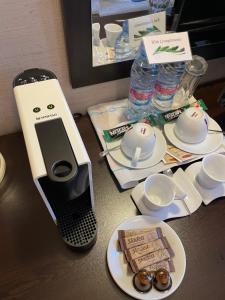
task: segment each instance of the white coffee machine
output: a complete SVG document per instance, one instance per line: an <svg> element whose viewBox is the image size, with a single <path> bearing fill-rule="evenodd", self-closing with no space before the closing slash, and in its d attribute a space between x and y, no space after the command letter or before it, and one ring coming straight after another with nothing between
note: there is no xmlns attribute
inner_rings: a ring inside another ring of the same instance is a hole
<svg viewBox="0 0 225 300"><path fill-rule="evenodd" d="M34 181L45 203L47 208L58 228L65 242L71 246L80 249L84 249L88 248L96 242L97 226L94 210L94 197L93 192L91 163L82 140L71 113L59 83L56 77L52 72L42 69L29 69L18 75L13 82L13 87L22 128L32 173Z"/></svg>

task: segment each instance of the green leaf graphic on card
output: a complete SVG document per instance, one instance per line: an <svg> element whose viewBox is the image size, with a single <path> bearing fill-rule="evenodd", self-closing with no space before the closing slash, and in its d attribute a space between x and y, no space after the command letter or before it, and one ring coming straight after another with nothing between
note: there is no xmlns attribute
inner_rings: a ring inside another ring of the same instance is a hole
<svg viewBox="0 0 225 300"><path fill-rule="evenodd" d="M139 35L138 34L134 34L134 38L140 38L149 34L153 32L155 33L156 32L160 32L160 31L154 24L153 27L147 27L146 30L142 30L138 31Z"/></svg>
<svg viewBox="0 0 225 300"><path fill-rule="evenodd" d="M180 54L184 54L185 52L185 48L183 48L179 49L179 46L173 46L171 47L167 45L167 46L162 47L160 46L157 48L153 54L153 55L165 52L166 53Z"/></svg>
<svg viewBox="0 0 225 300"><path fill-rule="evenodd" d="M154 31L161 31L154 25L153 25Z"/></svg>

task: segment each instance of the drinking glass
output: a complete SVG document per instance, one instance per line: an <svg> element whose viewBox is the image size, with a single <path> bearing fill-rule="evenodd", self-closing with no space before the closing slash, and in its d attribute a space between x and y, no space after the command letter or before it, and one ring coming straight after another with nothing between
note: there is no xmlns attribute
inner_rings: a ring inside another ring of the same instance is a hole
<svg viewBox="0 0 225 300"><path fill-rule="evenodd" d="M208 67L206 60L202 57L195 55L193 55L193 59L192 60L185 63L185 72L182 78L180 85L181 88L183 88L185 93L187 97L188 98L192 97L202 77L206 72Z"/></svg>
<svg viewBox="0 0 225 300"><path fill-rule="evenodd" d="M206 60L202 57L195 55L193 55L192 60L185 63L185 70L180 82L176 95L174 96L173 101L172 108L174 109L180 107L189 103L189 100L193 95L196 89L199 84L201 79L206 72L208 67Z"/></svg>

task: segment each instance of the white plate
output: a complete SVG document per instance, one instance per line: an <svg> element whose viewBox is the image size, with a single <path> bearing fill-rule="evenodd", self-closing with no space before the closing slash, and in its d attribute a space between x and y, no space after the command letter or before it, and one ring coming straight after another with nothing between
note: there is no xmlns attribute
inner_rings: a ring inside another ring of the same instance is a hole
<svg viewBox="0 0 225 300"><path fill-rule="evenodd" d="M183 279L185 273L186 265L186 257L184 249L180 239L174 230L167 224L154 218L147 216L136 216L126 220L116 228L112 235L108 245L107 254L107 260L109 269L112 276L117 285L125 292L129 295L137 299L144 300L156 300L165 298L172 294L179 286ZM175 268L175 272L171 273L172 282L173 282L171 289L163 292L159 292L153 287L151 291L146 293L139 293L133 286L132 281L134 274L128 267L127 263L122 252L117 250L118 234L118 230L125 229L132 229L149 226L150 227L161 227L163 233L167 238L175 253L173 260Z"/></svg>
<svg viewBox="0 0 225 300"><path fill-rule="evenodd" d="M120 148L117 149L109 152L112 158L120 164L126 167L134 169L141 169L148 168L155 165L162 160L166 152L167 148L166 140L161 132L158 128L154 128L154 129L156 136L156 143L152 154L149 158L137 162L136 166L132 165L131 159L130 159L124 155ZM109 149L120 145L121 141L121 139L110 143L106 143L107 150L108 149Z"/></svg>
<svg viewBox="0 0 225 300"><path fill-rule="evenodd" d="M139 210L142 214L157 218L160 220L165 220L173 218L182 217L186 216L193 213L201 206L202 200L201 196L192 183L189 179L186 173L180 168L173 174L173 181L177 184L181 191L187 195L183 200L175 200L172 204L167 207L157 210L153 211L146 207L142 200L144 195L144 182L139 183L132 191L131 196L134 202Z"/></svg>
<svg viewBox="0 0 225 300"><path fill-rule="evenodd" d="M164 131L166 136L171 143L175 146L182 150L195 154L206 154L215 151L223 142L223 134L221 133L208 133L207 137L206 138L203 142L195 144L191 144L185 143L178 139L174 133L174 130L175 122L170 122L164 125ZM209 118L209 128L215 130L222 130L215 120L211 118Z"/></svg>
<svg viewBox="0 0 225 300"><path fill-rule="evenodd" d="M219 184L216 188L209 189L203 188L205 187L200 186L196 180L196 176L200 171L202 164L201 162L196 162L188 167L185 171L185 172L202 197L203 201L204 204L207 205L217 198L224 196L225 196L225 184L223 183Z"/></svg>
<svg viewBox="0 0 225 300"><path fill-rule="evenodd" d="M4 177L6 169L6 164L4 158L0 152L0 183L1 183Z"/></svg>

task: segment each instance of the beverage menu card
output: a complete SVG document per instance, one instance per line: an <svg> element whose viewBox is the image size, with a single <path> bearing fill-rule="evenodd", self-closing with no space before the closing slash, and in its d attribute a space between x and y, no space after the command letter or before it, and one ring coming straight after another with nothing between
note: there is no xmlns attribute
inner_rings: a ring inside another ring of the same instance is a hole
<svg viewBox="0 0 225 300"><path fill-rule="evenodd" d="M187 32L181 32L179 33L172 33L160 35L150 36L143 37L143 40L148 60L150 64L168 63L181 61L185 61L192 60L192 56L189 39Z"/></svg>
<svg viewBox="0 0 225 300"><path fill-rule="evenodd" d="M133 48L138 47L142 38L142 37L150 35L164 34L166 31L166 16L165 11L157 13L148 15L130 19L128 20L129 36L129 42L131 47Z"/></svg>

